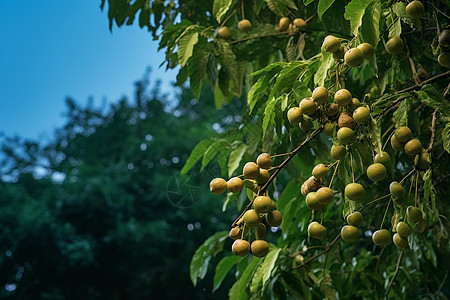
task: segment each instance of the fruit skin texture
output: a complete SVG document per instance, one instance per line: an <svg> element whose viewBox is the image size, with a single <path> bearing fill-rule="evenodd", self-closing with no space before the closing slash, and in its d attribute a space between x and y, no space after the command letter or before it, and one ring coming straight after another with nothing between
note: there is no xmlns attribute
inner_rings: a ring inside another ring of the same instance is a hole
<svg viewBox="0 0 450 300"><path fill-rule="evenodd" d="M379 246L385 246L390 244L391 240L391 236L388 230L384 229L382 229L374 232L372 236L372 239L375 244Z"/></svg>
<svg viewBox="0 0 450 300"><path fill-rule="evenodd" d="M327 105L324 110L325 115L327 115L329 117L335 116L339 111L339 108L337 104L335 103L331 103Z"/></svg>
<svg viewBox="0 0 450 300"><path fill-rule="evenodd" d="M339 60L344 59L345 52L346 52L344 48L342 47L340 47L336 52L332 53L332 55L335 60Z"/></svg>
<svg viewBox="0 0 450 300"><path fill-rule="evenodd" d="M374 49L372 45L368 43L363 43L357 46L357 48L363 53L364 59L368 60L369 59L374 55Z"/></svg>
<svg viewBox="0 0 450 300"><path fill-rule="evenodd" d="M324 206L318 202L316 196L316 192L309 192L306 196L305 201L308 208L312 210L318 210L322 208Z"/></svg>
<svg viewBox="0 0 450 300"><path fill-rule="evenodd" d="M256 239L261 240L263 240L265 238L266 234L266 227L263 223L259 223L255 231L255 235Z"/></svg>
<svg viewBox="0 0 450 300"><path fill-rule="evenodd" d="M315 178L322 179L326 177L328 172L328 170L324 164L317 164L313 169L312 174Z"/></svg>
<svg viewBox="0 0 450 300"><path fill-rule="evenodd" d="M290 21L290 19L286 17L282 17L279 21L279 25L280 31L287 31L289 27Z"/></svg>
<svg viewBox="0 0 450 300"><path fill-rule="evenodd" d="M332 145L330 153L332 158L336 160L340 160L344 158L346 156L347 152L345 146L337 145Z"/></svg>
<svg viewBox="0 0 450 300"><path fill-rule="evenodd" d="M258 177L256 179L257 183L261 185L262 184L266 183L269 180L270 176L270 175L267 169L264 169L260 168L260 171Z"/></svg>
<svg viewBox="0 0 450 300"><path fill-rule="evenodd" d="M380 163L374 163L367 168L367 175L369 178L371 180L375 182L383 180L386 177L387 173L386 168Z"/></svg>
<svg viewBox="0 0 450 300"><path fill-rule="evenodd" d="M242 231L241 230L239 227L235 227L231 229L229 233L229 237L233 239L234 240L239 239L241 236Z"/></svg>
<svg viewBox="0 0 450 300"><path fill-rule="evenodd" d="M355 212L347 216L346 220L348 224L353 226L358 227L362 225L363 223L363 218L362 214L358 211Z"/></svg>
<svg viewBox="0 0 450 300"><path fill-rule="evenodd" d="M299 126L301 130L305 131L305 132L310 130L312 128L313 122L312 124L312 119L308 117L306 117L300 122Z"/></svg>
<svg viewBox="0 0 450 300"><path fill-rule="evenodd" d="M238 28L242 31L246 33L252 30L252 25L250 21L246 19L241 20L238 24Z"/></svg>
<svg viewBox="0 0 450 300"><path fill-rule="evenodd" d="M395 197L398 198L402 197L404 193L404 189L402 185L400 185L397 181L393 181L390 185L389 189L391 194Z"/></svg>
<svg viewBox="0 0 450 300"><path fill-rule="evenodd" d="M282 217L281 213L277 210L272 210L267 213L266 218L267 223L272 227L277 227L281 225L282 221Z"/></svg>
<svg viewBox="0 0 450 300"><path fill-rule="evenodd" d="M327 231L325 227L317 222L313 222L309 224L308 229L308 235L312 238L316 239L321 240L325 237Z"/></svg>
<svg viewBox="0 0 450 300"><path fill-rule="evenodd" d="M264 240L256 240L252 242L251 247L251 252L254 256L258 257L262 257L266 256L269 250L269 244Z"/></svg>
<svg viewBox="0 0 450 300"><path fill-rule="evenodd" d="M260 172L259 167L256 163L252 162L249 162L244 165L243 172L244 176L248 179L256 179L258 176Z"/></svg>
<svg viewBox="0 0 450 300"><path fill-rule="evenodd" d="M293 24L300 30L304 30L307 26L307 24L303 19L299 18L295 18L297 19L294 19Z"/></svg>
<svg viewBox="0 0 450 300"><path fill-rule="evenodd" d="M450 68L450 53L444 52L438 56L438 63L442 66L448 68Z"/></svg>
<svg viewBox="0 0 450 300"><path fill-rule="evenodd" d="M370 118L370 112L368 108L363 106L355 109L355 110L353 113L353 118L357 124L365 124L369 122Z"/></svg>
<svg viewBox="0 0 450 300"><path fill-rule="evenodd" d="M397 233L395 233L393 237L393 241L397 248L402 249L406 248L408 245L407 239L406 239L402 237Z"/></svg>
<svg viewBox="0 0 450 300"><path fill-rule="evenodd" d="M339 89L335 94L334 99L337 104L341 106L345 106L349 105L352 101L352 96L350 92L346 89Z"/></svg>
<svg viewBox="0 0 450 300"><path fill-rule="evenodd" d="M350 243L357 241L359 238L359 232L357 227L350 225L346 225L342 227L341 232L341 236L344 241Z"/></svg>
<svg viewBox="0 0 450 300"><path fill-rule="evenodd" d="M344 60L347 65L353 68L353 67L357 67L363 63L364 61L364 57L363 53L360 49L356 48L352 48L347 51L344 56Z"/></svg>
<svg viewBox="0 0 450 300"><path fill-rule="evenodd" d="M258 213L267 213L271 207L272 205L272 201L269 197L263 196L259 196L255 198L253 204L254 210Z"/></svg>
<svg viewBox="0 0 450 300"><path fill-rule="evenodd" d="M347 127L351 129L355 128L356 124L355 120L348 114L344 112L340 114L338 121L338 125L340 128L345 127Z"/></svg>
<svg viewBox="0 0 450 300"><path fill-rule="evenodd" d="M324 129L323 132L327 135L331 137L333 136L333 132L336 125L334 122L328 122L324 125Z"/></svg>
<svg viewBox="0 0 450 300"><path fill-rule="evenodd" d="M328 90L324 87L319 87L315 88L312 94L312 97L313 101L320 105L321 105L325 104L328 100L329 96Z"/></svg>
<svg viewBox="0 0 450 300"><path fill-rule="evenodd" d="M292 107L294 108L290 108L287 113L287 117L289 121L290 124L294 126L294 125L298 125L303 119L303 115L301 109L298 107Z"/></svg>
<svg viewBox="0 0 450 300"><path fill-rule="evenodd" d="M316 193L316 200L319 204L323 205L327 205L331 203L333 200L334 194L332 190L330 188L326 187L321 187Z"/></svg>
<svg viewBox="0 0 450 300"><path fill-rule="evenodd" d="M423 147L421 143L418 139L412 139L405 144L404 149L405 153L409 155L410 156L416 156L417 154L421 154L422 150L423 152Z"/></svg>
<svg viewBox="0 0 450 300"><path fill-rule="evenodd" d="M384 152L378 153L376 154L374 160L375 163L380 163L384 165L387 169L390 166L391 162L391 160L389 155L387 152L383 151Z"/></svg>
<svg viewBox="0 0 450 300"><path fill-rule="evenodd" d="M400 142L396 139L395 135L396 134L392 135L391 140L391 145L394 150L399 151L403 151L404 149L404 144Z"/></svg>
<svg viewBox="0 0 450 300"><path fill-rule="evenodd" d="M350 128L346 127L343 127L339 129L337 133L337 137L340 143L344 145L347 145L353 143L356 139L356 135L354 131Z"/></svg>
<svg viewBox="0 0 450 300"><path fill-rule="evenodd" d="M351 184L347 184L345 188L345 196L351 200L354 201L359 201L363 199L364 195L364 189L362 185L358 183L349 183Z"/></svg>
<svg viewBox="0 0 450 300"><path fill-rule="evenodd" d="M333 53L339 50L340 48L340 39L331 35L329 35L324 39L322 47L328 52Z"/></svg>
<svg viewBox="0 0 450 300"><path fill-rule="evenodd" d="M240 239L236 239L232 246L232 252L236 255L242 257L246 256L250 251L250 245L248 241Z"/></svg>
<svg viewBox="0 0 450 300"><path fill-rule="evenodd" d="M300 108L302 113L308 115L313 115L316 110L316 105L312 99L310 98L306 98L302 100L301 101L299 106Z"/></svg>
<svg viewBox="0 0 450 300"><path fill-rule="evenodd" d="M217 36L224 39L228 39L231 38L231 34L229 28L226 26L221 27L218 31L218 32Z"/></svg>
<svg viewBox="0 0 450 300"><path fill-rule="evenodd" d="M237 193L241 191L242 191L243 187L243 181L238 177L232 177L232 178L228 180L227 185L228 189L233 193Z"/></svg>
<svg viewBox="0 0 450 300"><path fill-rule="evenodd" d="M417 223L422 220L422 210L419 208L413 206L409 206L407 209L407 213L409 221L412 223Z"/></svg>
<svg viewBox="0 0 450 300"><path fill-rule="evenodd" d="M246 211L243 217L245 224L250 228L252 228L257 227L260 222L260 217L258 213L253 209Z"/></svg>
<svg viewBox="0 0 450 300"><path fill-rule="evenodd" d="M272 160L270 159L270 155L267 153L263 153L259 155L256 161L259 167L263 169L268 169L270 168L272 164Z"/></svg>
<svg viewBox="0 0 450 300"><path fill-rule="evenodd" d="M393 55L396 55L400 53L403 49L404 45L403 40L399 37L392 37L386 44L386 48L387 52Z"/></svg>
<svg viewBox="0 0 450 300"><path fill-rule="evenodd" d="M400 142L400 143L404 143L408 142L411 138L412 136L412 132L408 127L404 126L396 129L394 133L396 140Z"/></svg>
<svg viewBox="0 0 450 300"><path fill-rule="evenodd" d="M214 178L210 183L210 191L215 194L220 194L224 193L227 189L227 182L222 178Z"/></svg>
<svg viewBox="0 0 450 300"><path fill-rule="evenodd" d="M316 178L313 176L312 176L306 180L302 185L301 187L301 191L302 195L306 195L310 192L314 192L318 190L322 185L322 184L321 180Z"/></svg>
<svg viewBox="0 0 450 300"><path fill-rule="evenodd" d="M425 8L423 4L419 1L415 0L416 1L413 1L406 6L406 12L411 19L417 19L421 17L422 17L425 12Z"/></svg>
<svg viewBox="0 0 450 300"><path fill-rule="evenodd" d="M446 47L450 46L450 30L446 29L440 33L440 34L438 38L438 42L440 46Z"/></svg>
<svg viewBox="0 0 450 300"><path fill-rule="evenodd" d="M407 223L403 222L398 222L397 227L396 225L396 230L399 235L404 238L406 238L411 234L412 230L410 226Z"/></svg>

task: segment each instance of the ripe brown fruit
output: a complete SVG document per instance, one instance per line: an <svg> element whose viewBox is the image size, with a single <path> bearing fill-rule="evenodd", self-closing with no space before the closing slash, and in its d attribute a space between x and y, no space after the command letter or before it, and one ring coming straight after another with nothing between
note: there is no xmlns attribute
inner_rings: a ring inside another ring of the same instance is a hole
<svg viewBox="0 0 450 300"><path fill-rule="evenodd" d="M210 191L215 194L220 194L224 193L227 189L227 182L222 178L214 178L210 183Z"/></svg>
<svg viewBox="0 0 450 300"><path fill-rule="evenodd" d="M329 204L333 201L334 194L332 190L330 188L326 187L321 187L316 193L316 201L320 204L325 206Z"/></svg>
<svg viewBox="0 0 450 300"><path fill-rule="evenodd" d="M277 210L272 210L267 213L266 218L267 223L272 227L277 227L281 225L282 221L282 217L281 212L280 212Z"/></svg>
<svg viewBox="0 0 450 300"><path fill-rule="evenodd" d="M442 66L446 68L450 68L450 53L446 52L442 52L438 57L438 63Z"/></svg>
<svg viewBox="0 0 450 300"><path fill-rule="evenodd" d="M256 229L255 230L255 235L256 239L261 240L263 240L265 238L266 234L266 227L263 223L259 223Z"/></svg>
<svg viewBox="0 0 450 300"><path fill-rule="evenodd" d="M357 46L357 48L363 53L364 59L369 60L374 54L374 49L372 45L368 43L363 43Z"/></svg>
<svg viewBox="0 0 450 300"><path fill-rule="evenodd" d="M309 224L308 229L308 235L312 238L316 239L321 240L325 237L327 231L325 227L317 222L313 222Z"/></svg>
<svg viewBox="0 0 450 300"><path fill-rule="evenodd" d="M404 45L403 40L399 37L394 37L389 40L388 41L385 46L388 53L395 55L400 54L403 49Z"/></svg>
<svg viewBox="0 0 450 300"><path fill-rule="evenodd" d="M374 232L372 236L372 239L375 244L379 246L385 246L390 244L391 242L391 236L388 230L384 229L381 229Z"/></svg>
<svg viewBox="0 0 450 300"><path fill-rule="evenodd" d="M419 208L413 206L409 206L407 209L407 214L408 218L411 223L417 223L422 220L422 210Z"/></svg>
<svg viewBox="0 0 450 300"><path fill-rule="evenodd" d="M232 177L232 178L228 180L227 184L227 188L233 193L239 193L243 188L243 181L238 177Z"/></svg>
<svg viewBox="0 0 450 300"><path fill-rule="evenodd" d="M381 181L382 180L386 177L387 173L385 166L380 163L374 163L368 167L366 172L369 179L375 182Z"/></svg>
<svg viewBox="0 0 450 300"><path fill-rule="evenodd" d="M425 8L423 4L420 1L414 0L406 6L406 12L411 19L418 19L422 17L425 12Z"/></svg>
<svg viewBox="0 0 450 300"><path fill-rule="evenodd" d="M365 124L369 122L370 118L370 112L368 108L363 106L355 109L353 113L353 118L357 124Z"/></svg>
<svg viewBox="0 0 450 300"><path fill-rule="evenodd" d="M356 242L359 238L359 232L357 227L350 225L346 225L342 227L341 232L341 237L344 241L349 243Z"/></svg>
<svg viewBox="0 0 450 300"><path fill-rule="evenodd" d="M224 27L219 28L217 36L220 38L227 39L231 38L231 34L229 28L226 26L222 26Z"/></svg>
<svg viewBox="0 0 450 300"><path fill-rule="evenodd" d="M337 104L335 103L331 103L327 104L324 110L325 115L329 116L327 117L332 117L336 115L339 111L339 108Z"/></svg>
<svg viewBox="0 0 450 300"><path fill-rule="evenodd" d="M309 192L306 196L305 201L308 208L312 210L318 210L324 207L323 206L323 205L318 202L316 196L316 192Z"/></svg>
<svg viewBox="0 0 450 300"><path fill-rule="evenodd" d="M251 252L254 256L258 257L262 257L266 256L269 251L269 244L264 240L256 240L252 242L251 247Z"/></svg>
<svg viewBox="0 0 450 300"><path fill-rule="evenodd" d="M400 185L397 181L393 181L390 185L389 188L390 192L393 196L397 198L401 198L402 197L404 193L404 189L402 185Z"/></svg>
<svg viewBox="0 0 450 300"><path fill-rule="evenodd" d="M269 197L263 196L259 196L255 198L253 204L254 210L259 214L266 213L271 209L272 205L272 201Z"/></svg>
<svg viewBox="0 0 450 300"><path fill-rule="evenodd" d="M269 174L268 170L260 168L260 172L257 178L256 179L257 183L261 185L262 184L266 183L269 179L270 178L270 174Z"/></svg>
<svg viewBox="0 0 450 300"><path fill-rule="evenodd" d="M313 100L312 98L304 98L304 99L300 101L299 107L300 107L302 113L308 115L313 115L316 110L316 104Z"/></svg>
<svg viewBox="0 0 450 300"><path fill-rule="evenodd" d="M238 28L242 31L246 33L252 30L252 25L250 21L246 19L241 20L238 24Z"/></svg>
<svg viewBox="0 0 450 300"><path fill-rule="evenodd" d="M334 99L337 104L341 106L345 106L349 105L352 101L352 96L350 92L346 89L341 89L337 91L334 96Z"/></svg>
<svg viewBox="0 0 450 300"><path fill-rule="evenodd" d="M403 151L404 149L404 143L399 142L395 137L395 133L393 136L392 134L391 141L391 145L394 150L399 151Z"/></svg>
<svg viewBox="0 0 450 300"><path fill-rule="evenodd" d="M412 230L410 226L407 223L403 222L398 222L396 228L397 233L402 237L406 238L411 234Z"/></svg>
<svg viewBox="0 0 450 300"><path fill-rule="evenodd" d="M344 145L348 145L352 143L356 140L356 135L354 131L350 128L347 127L343 127L339 129L337 133L337 137L339 142Z"/></svg>
<svg viewBox="0 0 450 300"><path fill-rule="evenodd" d="M290 108L287 113L287 117L289 121L290 124L294 126L294 125L298 125L302 120L303 119L303 115L301 109L298 107L292 107L294 108Z"/></svg>
<svg viewBox="0 0 450 300"><path fill-rule="evenodd" d="M270 155L267 153L263 153L258 156L256 161L258 165L261 169L270 169L270 168L272 165L272 160L270 159Z"/></svg>
<svg viewBox="0 0 450 300"><path fill-rule="evenodd" d="M233 244L232 247L232 252L236 255L242 257L246 256L250 251L250 245L248 241L240 239L236 239Z"/></svg>
<svg viewBox="0 0 450 300"><path fill-rule="evenodd" d="M230 230L229 235L229 237L233 239L234 240L238 239L240 238L242 234L242 230L238 227L234 227Z"/></svg>
<svg viewBox="0 0 450 300"><path fill-rule="evenodd" d="M363 199L365 190L364 189L362 185L358 183L351 183L346 185L344 193L347 198L353 201L360 201Z"/></svg>
<svg viewBox="0 0 450 300"><path fill-rule="evenodd" d="M243 172L244 176L248 179L256 179L258 176L260 172L260 168L259 167L256 163L252 162L249 162L244 165Z"/></svg>
<svg viewBox="0 0 450 300"><path fill-rule="evenodd" d="M351 129L355 128L356 124L355 120L348 114L344 112L342 112L339 117L338 121L338 125L340 128L345 127L351 128Z"/></svg>
<svg viewBox="0 0 450 300"><path fill-rule="evenodd" d="M307 24L304 19L299 18L295 18L297 19L294 19L293 23L299 30L303 30L306 29L307 25Z"/></svg>
<svg viewBox="0 0 450 300"><path fill-rule="evenodd" d="M405 143L410 140L412 136L412 132L411 129L405 126L404 126L397 128L394 132L394 133L396 140L402 143Z"/></svg>
<svg viewBox="0 0 450 300"><path fill-rule="evenodd" d="M340 39L336 37L329 35L324 40L322 46L327 52L333 53L339 50L340 48Z"/></svg>
<svg viewBox="0 0 450 300"><path fill-rule="evenodd" d="M328 100L329 99L329 95L328 90L324 87L318 87L316 88L315 88L312 94L312 98L314 102L320 105L321 105L325 104Z"/></svg>
<svg viewBox="0 0 450 300"><path fill-rule="evenodd" d="M325 178L327 175L328 171L327 167L323 164L319 164L315 166L312 171L312 175L316 178L321 179Z"/></svg>
<svg viewBox="0 0 450 300"><path fill-rule="evenodd" d="M352 48L347 51L344 56L344 60L347 65L352 68L354 67L358 67L360 65L364 62L364 57L363 53L360 49L356 48Z"/></svg>
<svg viewBox="0 0 450 300"><path fill-rule="evenodd" d="M348 215L346 219L347 223L350 225L357 227L361 226L363 223L363 218L362 214L358 211L357 211L353 213Z"/></svg>
<svg viewBox="0 0 450 300"><path fill-rule="evenodd" d="M450 30L446 29L444 29L440 34L438 38L438 42L440 46L445 47L449 47L450 45Z"/></svg>
<svg viewBox="0 0 450 300"><path fill-rule="evenodd" d="M379 163L383 164L386 168L389 168L391 163L390 155L387 152L383 151L381 153L377 153L375 156L374 161L375 163Z"/></svg>
<svg viewBox="0 0 450 300"><path fill-rule="evenodd" d="M330 153L332 158L336 160L340 160L344 158L346 156L347 152L346 148L345 146L337 145L332 145Z"/></svg>
<svg viewBox="0 0 450 300"><path fill-rule="evenodd" d="M290 21L290 19L286 17L282 17L279 21L279 25L278 25L280 29L280 31L287 31L289 27Z"/></svg>
<svg viewBox="0 0 450 300"><path fill-rule="evenodd" d="M243 217L243 219L246 225L250 228L252 228L257 227L260 222L260 215L253 209L249 209L251 210L246 211Z"/></svg>
<svg viewBox="0 0 450 300"><path fill-rule="evenodd" d="M402 237L397 233L396 232L393 236L393 241L397 248L402 249L406 248L408 245L407 239L406 239Z"/></svg>
<svg viewBox="0 0 450 300"><path fill-rule="evenodd" d="M322 184L321 180L316 178L313 176L312 176L304 182L301 187L301 191L302 195L306 195L310 192L317 191L322 185Z"/></svg>
<svg viewBox="0 0 450 300"><path fill-rule="evenodd" d="M413 157L417 155L417 154L421 154L423 150L423 147L421 143L418 139L412 139L405 144L404 149L405 153Z"/></svg>

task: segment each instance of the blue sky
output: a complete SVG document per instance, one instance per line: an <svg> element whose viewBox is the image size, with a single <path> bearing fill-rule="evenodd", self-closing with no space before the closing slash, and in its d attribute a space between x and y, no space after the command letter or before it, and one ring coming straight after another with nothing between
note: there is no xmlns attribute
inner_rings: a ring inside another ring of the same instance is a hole
<svg viewBox="0 0 450 300"><path fill-rule="evenodd" d="M176 71L165 72L165 67L159 68L164 59L164 52L157 52L157 43L145 29L140 29L137 25L114 28L111 34L108 26L107 11L100 11L100 0L54 1L47 0L33 1L0 0L0 131L10 136L16 134L26 138L41 139L48 139L56 127L64 123L63 113L65 109L64 102L68 96L84 104L90 96L98 106L105 98L108 103L116 101L123 95L132 96L134 81L142 77L147 67L152 67L151 82L155 82L158 77L163 81L162 91L171 91L170 83L175 81Z"/></svg>

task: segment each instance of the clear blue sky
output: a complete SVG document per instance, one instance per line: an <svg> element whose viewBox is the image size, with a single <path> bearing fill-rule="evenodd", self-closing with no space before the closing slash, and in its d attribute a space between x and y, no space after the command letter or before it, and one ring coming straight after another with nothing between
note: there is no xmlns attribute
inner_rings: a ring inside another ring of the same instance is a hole
<svg viewBox="0 0 450 300"><path fill-rule="evenodd" d="M170 83L175 80L176 72L172 71L166 73L164 67L158 68L164 58L164 52L157 52L157 42L152 40L151 34L135 25L118 28L114 27L111 34L108 27L107 10L100 11L100 0L30 1L0 0L0 131L10 136L15 134L28 138L48 139L56 127L64 123L63 113L65 109L64 102L68 96L84 104L92 96L96 104L100 104L104 98L108 103L116 101L123 95L132 96L134 81L142 77L147 67L152 67L151 82L155 82L158 77L163 81L162 91L170 91Z"/></svg>

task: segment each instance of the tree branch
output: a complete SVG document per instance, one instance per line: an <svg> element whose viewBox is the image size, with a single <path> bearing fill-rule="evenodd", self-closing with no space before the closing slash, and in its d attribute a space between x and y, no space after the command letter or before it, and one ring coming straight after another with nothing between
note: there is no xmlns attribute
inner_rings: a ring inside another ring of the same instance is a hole
<svg viewBox="0 0 450 300"><path fill-rule="evenodd" d="M431 132L431 136L429 145L427 151L429 153L431 152L435 137L436 125L436 117L438 110L438 108L436 108L433 113L432 116Z"/></svg>
<svg viewBox="0 0 450 300"><path fill-rule="evenodd" d="M411 58L411 53L410 48L407 42L405 40L405 43L407 51L407 55L411 68L415 84L420 84L420 81L418 77L416 68L415 63L412 57Z"/></svg>
<svg viewBox="0 0 450 300"><path fill-rule="evenodd" d="M385 293L384 296L386 297L388 294L395 279L398 273L402 258L404 251L401 251L398 258L395 271L389 283Z"/></svg>
<svg viewBox="0 0 450 300"><path fill-rule="evenodd" d="M294 266L293 269L301 268L302 267L316 258L324 254L328 253L331 249L341 237L340 232L329 245L322 251L316 254L302 263L301 265Z"/></svg>

